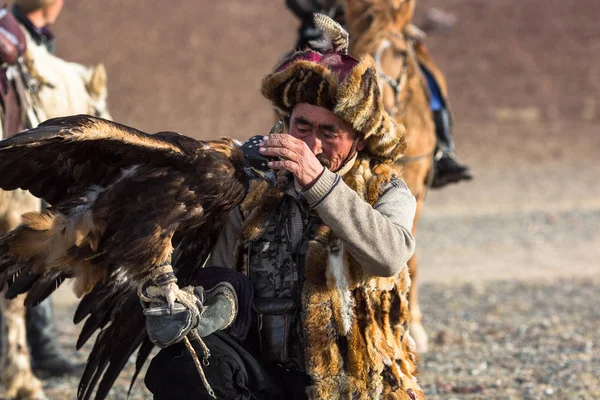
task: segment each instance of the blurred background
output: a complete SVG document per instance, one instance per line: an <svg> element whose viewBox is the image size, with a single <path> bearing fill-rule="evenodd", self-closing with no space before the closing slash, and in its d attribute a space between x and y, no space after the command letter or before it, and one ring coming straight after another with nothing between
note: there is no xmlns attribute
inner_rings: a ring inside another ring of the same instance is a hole
<svg viewBox="0 0 600 400"><path fill-rule="evenodd" d="M434 31L427 40L432 55L448 79L459 156L472 168L476 179L429 193L418 234L422 307L431 342L430 352L420 356L421 382L429 398L570 398L585 399L600 398L600 293L598 289L600 266L600 183L598 179L600 146L600 6L596 0L419 0L415 24L430 24L432 10L455 19L451 27ZM227 135L242 139L269 131L273 113L259 92L260 80L295 42L298 22L280 0L159 1L90 0L68 1L55 27L58 56L86 64L104 63L108 71L109 107L115 120L151 132L173 130L199 139ZM72 300L64 299L59 313L70 319ZM140 382L131 398L150 398ZM65 324L63 342L71 344L70 334L78 329ZM120 399L127 387L125 378L113 396ZM56 399L68 383L55 382Z"/></svg>

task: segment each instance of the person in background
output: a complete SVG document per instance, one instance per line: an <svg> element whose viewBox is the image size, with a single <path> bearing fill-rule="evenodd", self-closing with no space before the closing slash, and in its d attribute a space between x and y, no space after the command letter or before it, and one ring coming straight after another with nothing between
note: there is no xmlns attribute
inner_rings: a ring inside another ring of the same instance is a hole
<svg viewBox="0 0 600 400"><path fill-rule="evenodd" d="M417 58L429 90L430 103L437 141L437 149L435 159L434 175L432 183L432 188L440 188L449 184L472 179L470 168L462 163L456 155L455 150L455 144L452 133L452 120L448 102L448 92L442 73L432 61L424 41L427 35L411 23L407 27L406 32L413 42ZM286 6L301 22L298 32L298 36L295 49L303 49L307 46L309 41L319 39L322 34L314 25L312 18L313 12L327 14L342 25L344 24L344 16L343 1L337 0L286 0Z"/></svg>
<svg viewBox="0 0 600 400"><path fill-rule="evenodd" d="M65 356L63 350L57 340L56 324L53 315L51 299L49 298L37 306L27 310L26 319L27 340L30 348L31 361L32 369L38 377L44 378L67 375L81 375L85 364L81 363L74 363ZM27 40L28 49L34 46L45 48L49 52L53 53L55 48L55 41L54 36L49 28L57 19L63 7L63 0L15 0L11 11L20 24Z"/></svg>
<svg viewBox="0 0 600 400"><path fill-rule="evenodd" d="M64 0L15 0L12 9L13 14L26 32L26 37L28 37L28 45L44 46L52 55L55 51L55 39L54 35L50 29L50 26L55 23L63 8Z"/></svg>

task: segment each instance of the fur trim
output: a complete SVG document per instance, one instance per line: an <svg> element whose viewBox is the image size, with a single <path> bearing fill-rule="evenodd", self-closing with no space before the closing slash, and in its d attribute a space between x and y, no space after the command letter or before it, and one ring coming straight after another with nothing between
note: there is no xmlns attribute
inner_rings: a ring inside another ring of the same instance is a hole
<svg viewBox="0 0 600 400"><path fill-rule="evenodd" d="M347 54L349 41L348 34L339 23L335 21L328 16L323 14L315 13L313 16L314 26L323 33L320 38L313 40L309 42L311 48L321 52L334 51Z"/></svg>
<svg viewBox="0 0 600 400"><path fill-rule="evenodd" d="M352 124L355 130L362 133L365 139L368 139L378 128L381 122L383 113L383 107L379 85L377 79L377 72L375 62L371 56L363 56L359 63L348 75L338 88L336 98L337 102L334 110L334 113Z"/></svg>
<svg viewBox="0 0 600 400"><path fill-rule="evenodd" d="M305 53L300 52L292 55L291 59L283 60L290 64L282 70L272 73L263 79L261 89L263 96L269 100L282 116L290 116L294 106L299 103L305 102L330 109L333 108L336 91L338 84L338 77L323 65L303 59L294 60Z"/></svg>

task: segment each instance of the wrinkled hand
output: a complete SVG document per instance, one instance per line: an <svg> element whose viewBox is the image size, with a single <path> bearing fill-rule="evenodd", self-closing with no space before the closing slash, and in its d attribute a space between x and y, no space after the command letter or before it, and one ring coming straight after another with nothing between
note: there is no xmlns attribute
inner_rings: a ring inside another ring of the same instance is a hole
<svg viewBox="0 0 600 400"><path fill-rule="evenodd" d="M271 169L283 169L287 170L293 174L297 182L302 188L306 188L316 180L324 172L324 167L312 152L304 141L287 134L267 135L263 140L260 150L261 154L272 157L278 157L282 160L268 162Z"/></svg>

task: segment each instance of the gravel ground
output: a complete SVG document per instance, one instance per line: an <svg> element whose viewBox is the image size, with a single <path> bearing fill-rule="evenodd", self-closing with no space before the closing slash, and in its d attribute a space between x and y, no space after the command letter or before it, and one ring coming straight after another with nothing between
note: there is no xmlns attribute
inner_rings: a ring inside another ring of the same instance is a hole
<svg viewBox="0 0 600 400"><path fill-rule="evenodd" d="M469 284L460 286L422 285L422 306L426 324L433 339L430 352L421 356L420 366L421 370L420 381L429 399L600 399L600 310L598 306L598 280L563 280L548 284L531 284L503 281L480 285Z"/></svg>
<svg viewBox="0 0 600 400"><path fill-rule="evenodd" d="M556 281L548 284L507 281L498 281L482 284L445 285L439 284L426 284L421 287L422 307L426 324L432 339L430 352L422 355L420 361L420 382L429 399L600 399L600 310L598 306L598 279ZM49 398L58 400L75 398L78 379L46 380L45 387ZM57 316L59 321L60 339L66 348L71 348L77 329L69 323L72 307L57 308ZM109 399L126 399L133 366L133 359L109 395ZM151 399L142 382L138 381L133 388L130 399ZM72 356L82 361L88 351L77 352L71 349Z"/></svg>
<svg viewBox="0 0 600 400"><path fill-rule="evenodd" d="M424 218L420 223L418 236L419 246L423 246L428 251L443 250L458 246L466 246L477 248L488 246L510 246L527 249L535 249L536 246L555 243L564 246L568 245L575 246L582 243L600 239L600 233L597 229L600 225L600 208L587 210L578 209L555 212L536 210L525 212L513 211L502 213L487 214L471 217L463 215L452 217L442 217L438 215L434 218Z"/></svg>

